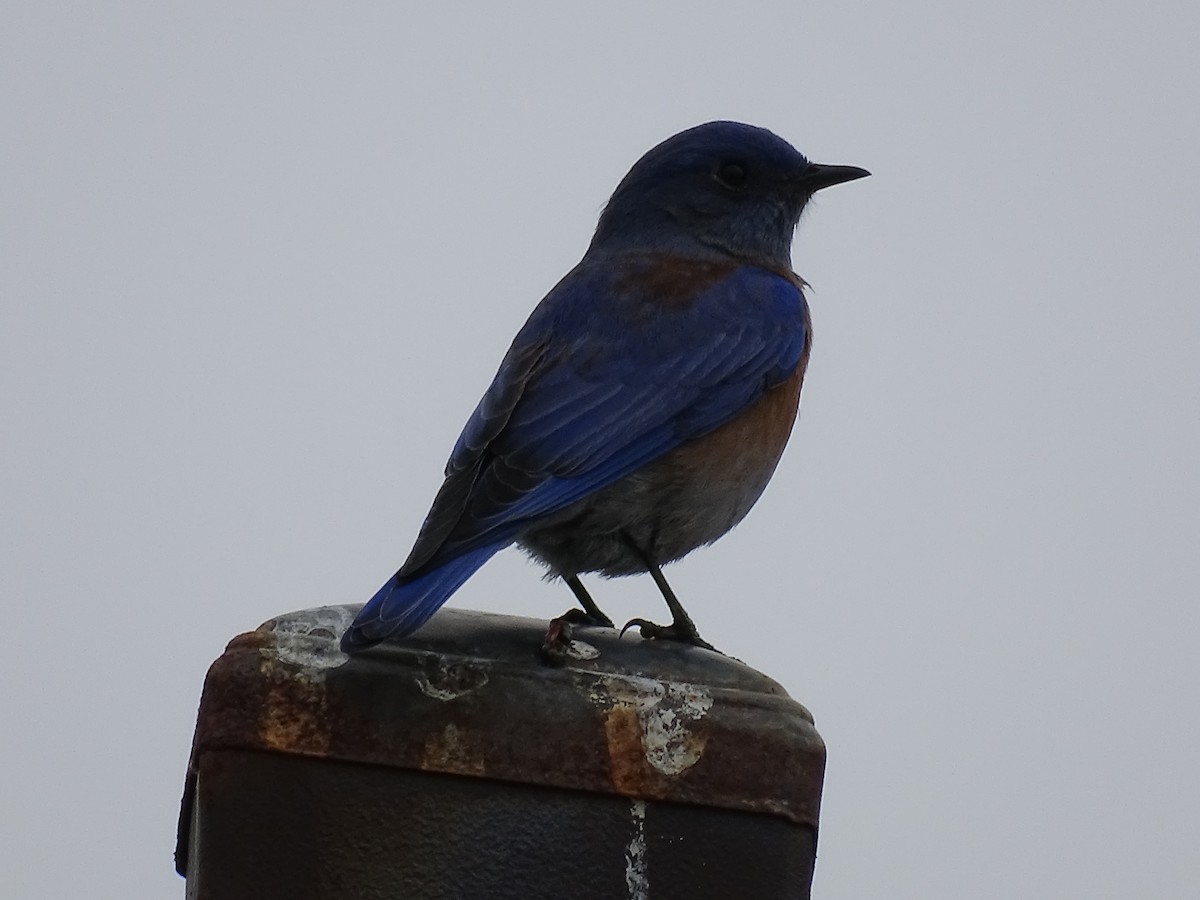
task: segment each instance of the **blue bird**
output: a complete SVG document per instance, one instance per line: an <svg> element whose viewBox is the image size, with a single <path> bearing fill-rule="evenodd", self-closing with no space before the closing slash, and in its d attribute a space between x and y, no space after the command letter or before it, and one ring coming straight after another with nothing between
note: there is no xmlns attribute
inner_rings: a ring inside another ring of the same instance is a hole
<svg viewBox="0 0 1200 900"><path fill-rule="evenodd" d="M604 209L584 257L537 306L517 336L454 447L443 482L407 559L395 575L369 600L341 640L349 653L417 629L494 553L515 542L568 585L583 608L570 614L576 622L612 626L578 579L594 571L606 577L650 573L674 617L667 627L635 618L642 635L708 647L664 578L660 567L718 539L741 521L765 489L793 427L811 344L811 324L801 278L791 270L791 238L806 203L817 190L870 174L859 167L813 164L781 138L762 128L720 120L684 130L648 151L620 182Z"/></svg>

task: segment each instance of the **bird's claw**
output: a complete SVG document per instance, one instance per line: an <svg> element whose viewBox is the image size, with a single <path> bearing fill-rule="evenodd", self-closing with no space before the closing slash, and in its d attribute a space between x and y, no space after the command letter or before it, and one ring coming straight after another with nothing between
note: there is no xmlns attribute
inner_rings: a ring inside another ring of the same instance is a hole
<svg viewBox="0 0 1200 900"><path fill-rule="evenodd" d="M602 613L598 616L591 614L581 608L571 608L556 619L551 621L551 625L558 623L573 625L583 627L596 627L615 628L613 621Z"/></svg>
<svg viewBox="0 0 1200 900"><path fill-rule="evenodd" d="M623 626L620 633L621 636L632 627L637 627L642 638L673 641L684 643L717 652L715 647L701 638L691 622L683 623L676 621L667 626L660 625L641 618L633 618Z"/></svg>
<svg viewBox="0 0 1200 900"><path fill-rule="evenodd" d="M539 654L543 662L550 665L559 666L563 665L567 660L573 636L573 625L564 616L550 620L546 636L540 649Z"/></svg>

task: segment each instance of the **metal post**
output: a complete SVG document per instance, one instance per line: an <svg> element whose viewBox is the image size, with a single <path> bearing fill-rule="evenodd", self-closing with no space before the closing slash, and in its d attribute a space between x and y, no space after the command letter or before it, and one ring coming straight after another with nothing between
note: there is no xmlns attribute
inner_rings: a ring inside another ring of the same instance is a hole
<svg viewBox="0 0 1200 900"><path fill-rule="evenodd" d="M338 640L356 608L326 607L281 616L232 641L206 678L181 812L176 861L191 900L378 898L515 900L809 898L825 752L810 715L774 681L733 659L698 649L581 628L549 665L541 653L545 622L445 608L416 634L352 658L339 653Z"/></svg>

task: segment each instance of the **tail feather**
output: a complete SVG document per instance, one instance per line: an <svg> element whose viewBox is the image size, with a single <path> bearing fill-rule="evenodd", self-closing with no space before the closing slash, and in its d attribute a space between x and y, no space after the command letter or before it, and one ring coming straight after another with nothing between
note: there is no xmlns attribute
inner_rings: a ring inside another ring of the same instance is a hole
<svg viewBox="0 0 1200 900"><path fill-rule="evenodd" d="M496 544L476 549L415 577L396 574L366 603L341 639L341 650L350 653L367 648L389 637L400 637L411 633L424 624L463 583L505 544Z"/></svg>

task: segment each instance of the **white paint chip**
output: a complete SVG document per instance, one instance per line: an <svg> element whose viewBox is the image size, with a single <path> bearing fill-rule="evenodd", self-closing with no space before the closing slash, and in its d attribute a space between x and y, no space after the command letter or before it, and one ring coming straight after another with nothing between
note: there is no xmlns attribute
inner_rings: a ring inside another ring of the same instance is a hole
<svg viewBox="0 0 1200 900"><path fill-rule="evenodd" d="M340 651L340 637L353 621L354 612L344 607L331 606L306 610L273 620L270 630L274 637L274 644L264 648L264 652L280 661L303 670L309 680L322 680L327 669L340 667L349 661L349 656Z"/></svg>
<svg viewBox="0 0 1200 900"><path fill-rule="evenodd" d="M631 805L632 834L625 853L626 867L626 881L629 900L649 900L649 890L645 827L646 803L642 800L632 800Z"/></svg>
<svg viewBox="0 0 1200 900"><path fill-rule="evenodd" d="M488 678L485 672L473 669L465 670L450 668L440 668L433 678L422 675L416 676L416 683L420 691L430 698L442 701L451 701L477 690L487 684Z"/></svg>
<svg viewBox="0 0 1200 900"><path fill-rule="evenodd" d="M617 705L634 708L642 733L642 743L647 763L662 774L677 775L694 765L701 757L706 741L703 735L695 732L690 726L705 716L713 703L711 695L702 686L680 683L665 683L654 679L635 677L604 676L591 695L592 701L609 709Z"/></svg>

